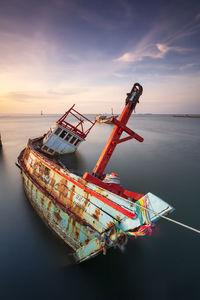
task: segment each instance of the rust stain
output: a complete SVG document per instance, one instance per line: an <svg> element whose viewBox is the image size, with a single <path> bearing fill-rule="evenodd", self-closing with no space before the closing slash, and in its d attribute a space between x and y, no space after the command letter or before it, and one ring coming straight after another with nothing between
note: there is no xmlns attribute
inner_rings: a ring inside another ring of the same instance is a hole
<svg viewBox="0 0 200 300"><path fill-rule="evenodd" d="M76 230L75 234L77 239L79 239L81 229L80 226L76 226ZM76 221L76 223L77 223L77 222Z"/></svg>
<svg viewBox="0 0 200 300"><path fill-rule="evenodd" d="M28 160L28 158L30 153L30 149L31 148L27 147L23 154L23 156L24 160Z"/></svg>
<svg viewBox="0 0 200 300"><path fill-rule="evenodd" d="M59 181L60 182L56 184L57 188L55 189L54 187L53 191L55 192L57 198L58 195L58 197L60 202L70 207L69 203L69 199L68 195L69 193L69 189L67 185L67 181L66 179L62 179Z"/></svg>
<svg viewBox="0 0 200 300"><path fill-rule="evenodd" d="M95 215L95 219L99 221L100 214L101 212L99 211L101 210L96 208L95 210L95 214L93 215Z"/></svg>
<svg viewBox="0 0 200 300"><path fill-rule="evenodd" d="M75 193L74 195L75 185L73 185L70 191L69 196L70 203L71 205L70 206L74 205L73 204L73 200Z"/></svg>
<svg viewBox="0 0 200 300"><path fill-rule="evenodd" d="M103 195L104 195L104 191L100 188L98 187L95 189L98 194Z"/></svg>
<svg viewBox="0 0 200 300"><path fill-rule="evenodd" d="M81 208L73 202L74 197L75 193L75 185L73 185L71 189L71 183L70 186L70 190L68 187L68 180L64 179L64 178L59 181L58 190L55 189L55 183L54 188L51 188L51 182L52 178L54 179L56 184L55 176L55 172L50 170L49 168L45 168L46 166L42 163L36 160L32 160L33 164L31 169L29 164L24 161L19 156L20 164L28 179L27 184L30 188L29 187L30 195L34 185L44 196L51 200L48 203L48 210L51 206L51 202L58 206L70 216L68 226L69 228L70 223L73 223L72 227L77 227L75 222L77 222L84 226L88 226L94 230L94 225L88 223L83 216L85 207L87 206L89 199L88 199L90 195L86 192L85 195L86 200ZM48 184L45 183L42 176L44 175L48 176L50 173L50 176ZM80 228L73 234L80 235ZM68 192L67 196L63 197L63 191L65 194L66 190ZM28 153L27 157L29 156L30 150L28 151L22 152L22 156L25 152ZM81 212L76 214L76 210ZM40 202L44 201L42 198ZM32 198L33 194L29 197ZM93 223L95 224L95 220ZM41 171L41 173L38 172Z"/></svg>
<svg viewBox="0 0 200 300"><path fill-rule="evenodd" d="M62 218L58 212L54 212L54 214L58 222L59 222L63 219Z"/></svg>
<svg viewBox="0 0 200 300"><path fill-rule="evenodd" d="M36 187L36 199L38 196L38 189Z"/></svg>
<svg viewBox="0 0 200 300"><path fill-rule="evenodd" d="M77 181L82 184L85 185L87 184L86 180L82 179L84 178L79 177Z"/></svg>
<svg viewBox="0 0 200 300"><path fill-rule="evenodd" d="M54 178L52 178L50 184L51 187L53 188L55 184L55 182L56 182Z"/></svg>
<svg viewBox="0 0 200 300"><path fill-rule="evenodd" d="M69 215L67 224L66 228L66 232L70 231L69 230L69 228L71 216L70 217Z"/></svg>
<svg viewBox="0 0 200 300"><path fill-rule="evenodd" d="M79 240L80 232L81 229L80 226L75 219L76 218L72 218L72 223L71 221L72 225L71 224L72 228L72 232L74 236L75 236L77 240Z"/></svg>
<svg viewBox="0 0 200 300"><path fill-rule="evenodd" d="M116 218L120 221L123 219L119 216L116 216Z"/></svg>
<svg viewBox="0 0 200 300"><path fill-rule="evenodd" d="M41 203L44 207L44 197L42 197L41 199Z"/></svg>
<svg viewBox="0 0 200 300"><path fill-rule="evenodd" d="M108 222L106 227L108 228L112 227L114 223L111 221L109 223Z"/></svg>
<svg viewBox="0 0 200 300"><path fill-rule="evenodd" d="M52 203L53 202L49 201L48 206L47 210L48 208L48 212L49 211L52 205Z"/></svg>
<svg viewBox="0 0 200 300"><path fill-rule="evenodd" d="M96 215L94 214L92 214L93 218L96 218L94 219L98 220ZM93 222L94 224L94 221Z"/></svg>
<svg viewBox="0 0 200 300"><path fill-rule="evenodd" d="M89 240L91 239L87 238L84 243L87 245L89 245L87 244L91 241Z"/></svg>

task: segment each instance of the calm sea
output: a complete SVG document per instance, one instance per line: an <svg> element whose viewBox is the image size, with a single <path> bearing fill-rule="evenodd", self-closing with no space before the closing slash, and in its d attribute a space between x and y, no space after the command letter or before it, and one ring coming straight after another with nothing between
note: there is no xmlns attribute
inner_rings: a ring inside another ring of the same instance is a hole
<svg viewBox="0 0 200 300"><path fill-rule="evenodd" d="M200 235L164 220L158 222L151 236L130 240L123 254L119 249L111 249L106 256L100 255L89 261L79 265L72 264L70 249L65 245L45 226L29 203L24 193L19 169L15 165L19 153L26 145L28 138L36 137L44 134L57 119L57 115L45 116L21 115L23 116L0 116L0 129L3 145L0 155L0 299L135 299L200 299L199 283L200 279ZM107 168L108 172L112 171L119 174L124 188L141 193L151 192L159 196L175 207L175 211L170 217L194 227L200 229L200 119L178 118L167 115L136 115L130 119L128 126L145 138L143 143L132 140L118 146ZM65 159L67 166L71 169L82 173L87 170L91 172L113 128L113 125L96 124L87 139L80 147L77 153Z"/></svg>

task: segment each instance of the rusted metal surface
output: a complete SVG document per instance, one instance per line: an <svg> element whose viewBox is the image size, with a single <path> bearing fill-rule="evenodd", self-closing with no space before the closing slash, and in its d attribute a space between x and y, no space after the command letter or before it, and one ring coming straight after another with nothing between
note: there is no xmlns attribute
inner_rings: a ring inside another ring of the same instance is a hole
<svg viewBox="0 0 200 300"><path fill-rule="evenodd" d="M29 147L27 147L19 158L19 162L22 169L25 191L32 204L39 214L54 231L69 245L73 248L76 261L82 261L103 251L105 244L105 239L104 234L107 238L106 230L113 226L112 218L107 215L107 220L106 224L101 221L102 214L99 208L90 201L90 196L87 192L82 190L74 183L74 178L72 182L67 180L53 170L53 166L47 167ZM110 246L114 245L117 235L116 233L116 238L111 241Z"/></svg>
<svg viewBox="0 0 200 300"><path fill-rule="evenodd" d="M117 197L109 192L87 182L80 183L79 177L71 173L59 171L55 166L54 168L41 158L32 151L28 153L30 153L28 160L24 159L28 172L33 175L37 182L46 189L51 192L51 194L58 198L60 202L64 204L77 214L86 218L88 222L88 214L90 215L99 214L98 218L101 223L101 216L103 216L103 224L105 224L105 217L102 211L100 214L100 207L101 207L103 201L112 217L106 216L109 224L113 217L117 219L123 219L125 216L132 217L136 216L127 209L122 207L120 201L118 205L116 202ZM99 228L100 232L103 231L101 224L96 224L100 226ZM94 219L90 225L95 226ZM54 185L53 189L51 183L53 179ZM107 225L104 229L108 229ZM120 210L119 212L116 208Z"/></svg>

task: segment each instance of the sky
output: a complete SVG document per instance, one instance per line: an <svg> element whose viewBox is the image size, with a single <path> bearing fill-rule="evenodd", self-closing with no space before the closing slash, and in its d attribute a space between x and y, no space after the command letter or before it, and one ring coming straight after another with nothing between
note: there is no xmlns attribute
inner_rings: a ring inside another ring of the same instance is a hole
<svg viewBox="0 0 200 300"><path fill-rule="evenodd" d="M42 109L44 114L61 113L67 110L72 104L76 103L76 109L82 113L100 113L111 112L111 107L116 114L122 111L127 93L137 81L143 86L144 92L136 109L136 113L195 113L200 113L200 1L192 0L139 0L34 0L0 0L0 114L21 113L30 113L39 114Z"/></svg>

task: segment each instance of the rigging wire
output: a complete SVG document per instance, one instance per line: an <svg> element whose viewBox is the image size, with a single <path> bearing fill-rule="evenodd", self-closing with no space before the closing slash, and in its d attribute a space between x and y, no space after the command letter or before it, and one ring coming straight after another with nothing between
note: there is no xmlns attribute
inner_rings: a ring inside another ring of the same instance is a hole
<svg viewBox="0 0 200 300"><path fill-rule="evenodd" d="M166 220L174 223L178 225L186 228L192 231L196 232L200 234L200 230L199 230L187 225L175 220L169 218L158 213L154 212L154 211L139 204L135 202L133 202L129 200L127 200L128 202L137 206L141 208L158 216Z"/></svg>

